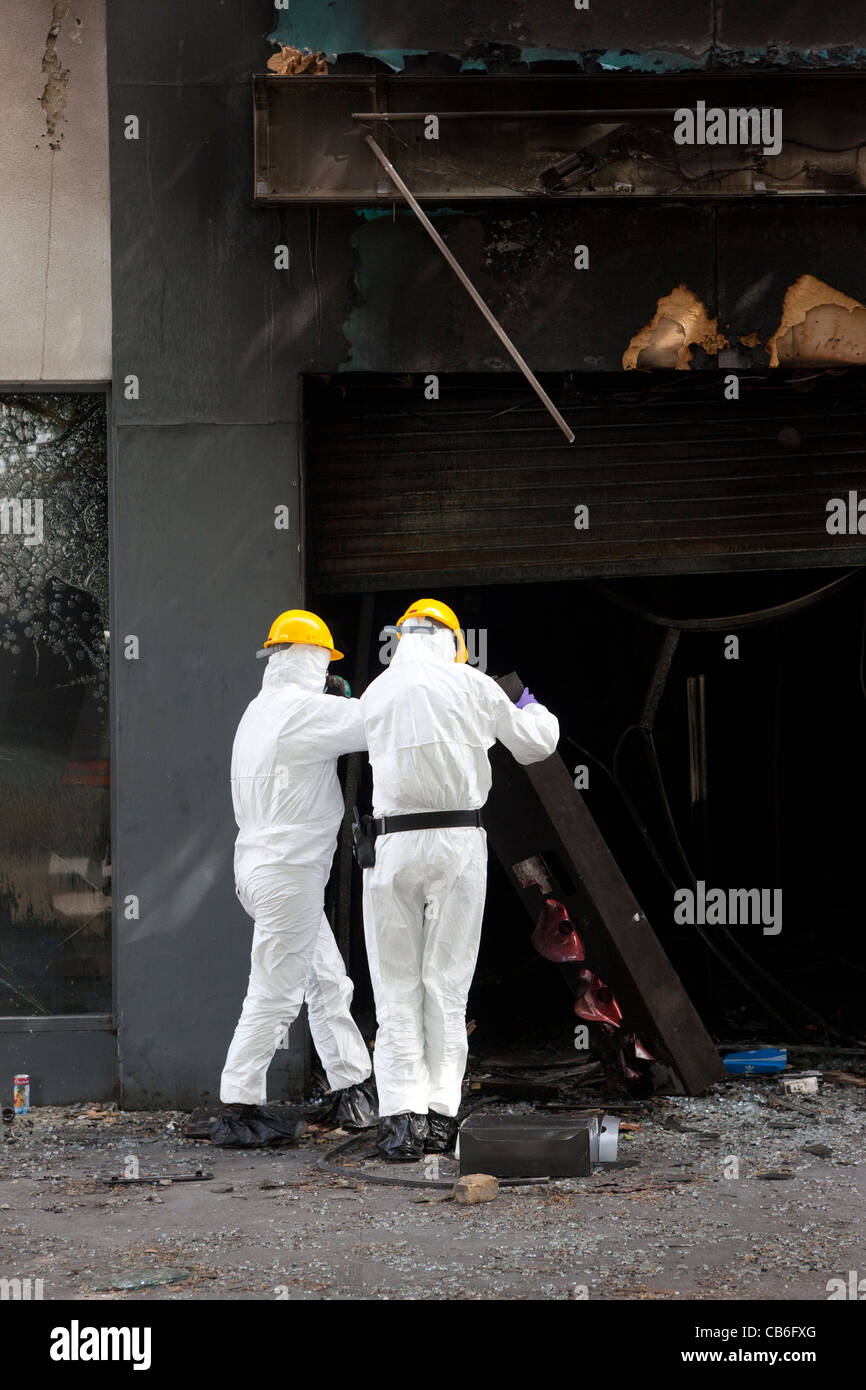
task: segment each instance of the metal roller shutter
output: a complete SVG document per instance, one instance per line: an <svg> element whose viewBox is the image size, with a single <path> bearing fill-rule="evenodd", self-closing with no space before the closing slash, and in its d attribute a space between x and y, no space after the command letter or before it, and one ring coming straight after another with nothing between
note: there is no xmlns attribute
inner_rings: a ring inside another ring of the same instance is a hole
<svg viewBox="0 0 866 1390"><path fill-rule="evenodd" d="M397 380L356 376L306 380L309 575L319 591L524 581L596 575L632 575L866 564L866 536L828 536L826 503L857 489L866 498L866 371L854 368L793 376L780 372L740 377L740 400L725 400L721 373L622 376L585 385L562 380L545 383L578 437L568 446L521 380L441 377L439 401L424 401L423 378ZM589 508L589 529L575 530L574 511L581 503Z"/></svg>

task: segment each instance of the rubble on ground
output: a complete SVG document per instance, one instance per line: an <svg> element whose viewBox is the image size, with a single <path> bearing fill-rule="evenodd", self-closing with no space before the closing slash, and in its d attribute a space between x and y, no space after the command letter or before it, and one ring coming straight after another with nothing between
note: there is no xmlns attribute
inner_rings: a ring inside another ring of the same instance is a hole
<svg viewBox="0 0 866 1390"><path fill-rule="evenodd" d="M732 1078L705 1096L624 1100L595 1085L567 1092L565 1103L482 1096L471 1087L485 1069L475 1066L466 1101L506 1115L602 1106L623 1120L616 1166L598 1165L589 1177L500 1187L495 1201L466 1206L448 1199L459 1171L453 1158L433 1157L395 1169L374 1159L372 1134L366 1150L335 1159L340 1172L318 1167L348 1136L312 1123L297 1146L252 1152L215 1150L206 1139L184 1138L186 1129L201 1134L208 1110L200 1112L197 1131L183 1111L124 1112L100 1103L38 1108L4 1127L0 1164L0 1264L6 1277L43 1277L46 1298L105 1299L319 1298L336 1299L826 1299L827 1281L862 1267L866 1216L866 1167L863 1162L864 1088L824 1079L815 1095L786 1096L775 1077ZM422 1182L420 1187L374 1185L368 1178L382 1174ZM848 1058L843 1069L854 1077L866 1072ZM123 1175L152 1180L123 1186Z"/></svg>

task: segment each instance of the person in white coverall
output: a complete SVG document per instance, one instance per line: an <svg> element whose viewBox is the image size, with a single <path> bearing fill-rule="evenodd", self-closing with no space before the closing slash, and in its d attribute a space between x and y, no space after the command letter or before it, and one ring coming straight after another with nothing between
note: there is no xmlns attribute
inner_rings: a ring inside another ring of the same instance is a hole
<svg viewBox="0 0 866 1390"><path fill-rule="evenodd" d="M224 1106L211 1134L214 1144L253 1145L275 1137L260 1108L266 1101L266 1074L274 1053L306 997L312 1038L333 1090L345 1093L340 1099L345 1114L357 1112L376 1118L369 1053L348 1009L353 989L322 906L344 806L335 763L340 754L365 750L366 744L359 701L324 693L328 662L338 658L329 630L319 617L301 610L291 610L276 619L261 655L269 657L260 692L248 706L239 724L232 751L231 787L238 832L234 855L236 890L242 905L255 922L248 990L221 1078L220 1098Z"/></svg>
<svg viewBox="0 0 866 1390"><path fill-rule="evenodd" d="M378 1021L374 1060L380 1118L378 1152L389 1160L413 1160L423 1152L444 1152L453 1146L467 1054L466 1003L478 953L486 887L487 843L478 813L492 786L488 749L499 739L522 765L539 761L554 753L559 735L558 720L526 691L516 706L491 678L466 663L466 649L454 611L433 599L412 604L398 625L400 639L390 665L360 697L374 784L375 865L363 871L363 905L366 941ZM463 824L388 830L389 817L411 818L420 813L457 813Z"/></svg>

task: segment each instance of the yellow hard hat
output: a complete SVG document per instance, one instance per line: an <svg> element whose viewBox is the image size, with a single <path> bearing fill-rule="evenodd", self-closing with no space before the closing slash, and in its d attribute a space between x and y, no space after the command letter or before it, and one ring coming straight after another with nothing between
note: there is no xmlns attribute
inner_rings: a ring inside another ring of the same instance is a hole
<svg viewBox="0 0 866 1390"><path fill-rule="evenodd" d="M457 616L447 604L430 598L423 598L413 602L395 625L399 628L409 618L431 618L443 624L454 633L457 641L457 649L454 662L465 663L468 659L468 654Z"/></svg>
<svg viewBox="0 0 866 1390"><path fill-rule="evenodd" d="M342 660L343 654L335 649L331 632L323 620L311 612L299 609L291 609L279 615L272 624L263 649L258 655L267 655L270 648L285 643L303 643L317 646L328 650L331 660Z"/></svg>

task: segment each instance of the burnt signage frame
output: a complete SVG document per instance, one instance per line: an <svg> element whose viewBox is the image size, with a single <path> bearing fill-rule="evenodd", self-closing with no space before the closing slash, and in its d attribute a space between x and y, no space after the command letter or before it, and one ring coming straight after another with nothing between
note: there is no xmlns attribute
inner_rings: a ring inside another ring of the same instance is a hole
<svg viewBox="0 0 866 1390"><path fill-rule="evenodd" d="M258 205L307 204L389 204L396 201L394 187L364 140L373 133L420 202L527 201L556 202L622 198L726 201L781 198L861 198L856 169L830 168L833 158L866 143L866 73L763 73L753 74L612 75L608 76L533 74L434 76L253 76L255 169L253 202ZM783 114L781 153L763 156L760 149L747 146L732 165L751 159L759 176L745 189L723 189L724 163L673 188L639 184L622 193L611 187L589 189L578 184L556 188L540 178L581 142L563 139L563 125L600 127L604 133L592 144L604 152L612 127L625 121L634 126L636 155L650 169L664 167L660 123L673 130L673 112L702 102L709 108L780 108ZM774 161L791 159L783 139L786 131L804 166L800 184L780 173L781 186L766 186ZM447 157L441 140L426 140L424 122L434 113L449 137Z"/></svg>

